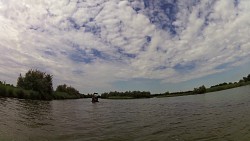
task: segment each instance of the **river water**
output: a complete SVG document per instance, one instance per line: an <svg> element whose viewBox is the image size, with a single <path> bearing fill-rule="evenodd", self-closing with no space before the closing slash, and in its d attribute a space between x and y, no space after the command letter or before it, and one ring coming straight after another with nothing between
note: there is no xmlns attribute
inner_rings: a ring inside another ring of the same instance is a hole
<svg viewBox="0 0 250 141"><path fill-rule="evenodd" d="M69 100L59 101L41 101L23 100L4 98L0 98L0 140L13 141L45 141L49 140L62 141L117 141L122 140L126 141L130 140L135 141L210 141L243 141L250 140L250 86L238 88L208 94L165 98L138 99L134 100L108 100L100 99L99 103L92 104L90 99Z"/></svg>

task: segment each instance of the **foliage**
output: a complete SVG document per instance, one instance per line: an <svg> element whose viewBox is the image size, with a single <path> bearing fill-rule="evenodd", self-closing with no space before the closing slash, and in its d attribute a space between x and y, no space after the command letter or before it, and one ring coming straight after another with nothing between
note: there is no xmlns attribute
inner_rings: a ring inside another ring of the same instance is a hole
<svg viewBox="0 0 250 141"><path fill-rule="evenodd" d="M120 99L137 98L150 98L151 96L150 92L142 91L144 92L137 91L133 91L119 92L115 91L113 92L105 93L101 94L101 98L112 98L116 99L115 98Z"/></svg>
<svg viewBox="0 0 250 141"><path fill-rule="evenodd" d="M70 86L68 86L65 84L61 85L59 85L56 90L56 92L63 92L60 94L66 93L70 95L69 97L80 98L81 96L81 95L78 90L77 90L74 88Z"/></svg>
<svg viewBox="0 0 250 141"><path fill-rule="evenodd" d="M245 82L250 81L250 73L247 77L243 77L243 79Z"/></svg>
<svg viewBox="0 0 250 141"><path fill-rule="evenodd" d="M40 94L37 92L30 90L25 90L21 88L14 87L13 85L5 84L0 83L0 96L5 97L10 97L24 99L41 99L41 94Z"/></svg>
<svg viewBox="0 0 250 141"><path fill-rule="evenodd" d="M30 69L23 78L21 74L20 74L17 80L17 87L22 88L26 90L30 90L38 92L41 94L41 99L48 100L52 99L53 89L52 79L52 75L48 74L45 73L38 70L34 70ZM21 91L20 93L20 97L22 97Z"/></svg>
<svg viewBox="0 0 250 141"><path fill-rule="evenodd" d="M180 96L189 95L193 95L193 91L181 91L179 92L171 92L173 93L166 92L162 94L154 94L153 97L160 97L158 98L163 97L169 97Z"/></svg>
<svg viewBox="0 0 250 141"><path fill-rule="evenodd" d="M155 96L160 97L164 97L179 96L195 94L201 94L205 93L218 91L234 88L243 86L248 85L250 85L250 73L247 77L243 77L242 79L237 82L232 82L226 83L226 82L215 85L210 87L211 88L206 88L204 85L198 88L194 88L194 90L193 91L177 92L166 94L155 94Z"/></svg>
<svg viewBox="0 0 250 141"><path fill-rule="evenodd" d="M58 86L55 92L53 91L52 82L52 75L47 74L43 72L36 70L29 70L24 77L20 74L17 80L17 88L5 82L0 81L0 97L9 97L27 99L45 100L58 99L62 99L85 98L91 98L92 96L91 94L85 95L79 93L79 91L72 87L65 84ZM237 82L231 83L233 82L226 83L226 82L209 87L211 88L206 88L204 85L194 89L193 91L175 92L172 93L166 92L162 94L155 94L151 95L150 92L131 91L121 92L113 91L115 92L103 93L100 98L128 99L129 98L139 98L162 97L167 97L187 95L195 94L199 94L223 90L234 88L247 85L250 85L250 73L248 76L243 78Z"/></svg>
<svg viewBox="0 0 250 141"><path fill-rule="evenodd" d="M83 98L92 98L93 94L88 94L86 95L82 95Z"/></svg>
<svg viewBox="0 0 250 141"><path fill-rule="evenodd" d="M193 93L196 94L201 94L206 93L206 87L203 85L198 88L194 88Z"/></svg>
<svg viewBox="0 0 250 141"><path fill-rule="evenodd" d="M211 86L211 88L216 87L225 86L229 84L225 82L224 83L216 84L218 85Z"/></svg>
<svg viewBox="0 0 250 141"><path fill-rule="evenodd" d="M0 96L5 97L10 97L24 99L48 100L57 99L67 99L78 98L82 98L86 97L84 95L79 93L79 91L72 87L68 87L67 85L59 85L54 93L52 79L52 75L48 74L45 73L38 70L33 70L31 69L26 73L24 77L20 74L17 80L17 87L12 86L14 85L7 84L4 82L0 81Z"/></svg>

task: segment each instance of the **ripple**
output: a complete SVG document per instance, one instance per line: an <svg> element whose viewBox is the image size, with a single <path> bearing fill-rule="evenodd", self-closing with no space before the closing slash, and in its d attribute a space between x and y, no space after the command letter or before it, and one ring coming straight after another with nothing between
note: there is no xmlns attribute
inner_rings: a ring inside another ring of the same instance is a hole
<svg viewBox="0 0 250 141"><path fill-rule="evenodd" d="M48 102L40 101L24 100L0 98L0 136L10 140L34 140L38 138L42 140L123 140L168 140L189 141L200 140L198 141L219 140L246 140L250 138L249 130L250 132L250 114L248 110L250 107L250 97L248 93L236 93L237 97L233 96L229 97L228 90L226 95L219 94L207 95L204 102L204 96L199 95L195 96L157 99L131 100L105 100L101 99L99 104L93 104L87 99L59 101L52 101Z"/></svg>

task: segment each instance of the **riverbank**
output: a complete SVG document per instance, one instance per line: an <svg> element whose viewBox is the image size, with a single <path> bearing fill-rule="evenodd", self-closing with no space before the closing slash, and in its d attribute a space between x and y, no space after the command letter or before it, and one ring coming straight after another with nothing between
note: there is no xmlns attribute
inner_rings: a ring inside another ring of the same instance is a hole
<svg viewBox="0 0 250 141"><path fill-rule="evenodd" d="M203 94L220 91L224 90L231 89L248 85L250 85L250 75L246 76L248 77L244 77L237 82L231 83L233 82L226 83L226 82L212 86L208 88L207 88L203 85L197 88L195 88L191 91L171 92L173 93L166 92L162 94L152 94L149 92L132 91L120 92L114 91L116 92L103 93L101 96L101 98L108 99L129 99L148 98L152 98L154 97L159 98L172 97L181 96L194 95Z"/></svg>
<svg viewBox="0 0 250 141"><path fill-rule="evenodd" d="M23 77L21 73L17 79L17 83L16 86L15 86L11 84L6 84L6 82L4 82L0 81L0 97L9 97L23 99L44 100L52 100L57 99L55 100L62 99L77 99L86 97L82 94L76 89L73 87L65 85L67 84L58 85L56 89L54 91L53 86L53 76L44 72L38 70L30 69Z"/></svg>
<svg viewBox="0 0 250 141"><path fill-rule="evenodd" d="M87 95L82 94L74 88L65 84L57 86L56 90L53 89L52 79L52 75L47 74L43 72L36 70L29 70L23 78L21 74L18 78L17 84L16 86L8 84L0 81L0 97L10 97L23 99L46 100L70 99L89 98L93 96L89 94ZM202 94L230 89L248 85L250 85L250 73L248 76L243 78L237 82L231 83L233 82L226 83L226 82L212 86L209 88L207 88L203 85L197 88L194 88L192 91L174 92L171 93L167 92L160 94L152 94L147 91L136 91L116 92L118 91L110 92L106 92L98 96L103 99L133 99L150 98L155 97L159 98L170 97L180 96L193 95Z"/></svg>
<svg viewBox="0 0 250 141"><path fill-rule="evenodd" d="M14 85L0 83L0 97L6 97L15 98L24 99L41 100L54 100L71 99L77 99L85 97L84 96L84 95L77 96L79 95L73 95L65 92L61 92L55 91L50 95L49 96L46 94L40 93L36 91L31 90L27 90L13 86Z"/></svg>
<svg viewBox="0 0 250 141"><path fill-rule="evenodd" d="M125 93L119 92L115 92L105 93L105 95L102 94L100 98L105 99L132 99L151 98L155 97L158 98L175 97L180 96L195 95L199 94L192 91L176 92L170 93L166 92L165 94L150 94L149 92L145 92L134 91L130 92L123 92ZM27 90L13 86L14 85L0 83L0 97L6 97L23 99L44 100L45 95L36 91L31 90ZM209 87L211 88L206 88L206 91L203 93L199 93L201 94L205 94L224 90L231 89L248 85L250 85L250 80L246 82L228 83L224 83L213 86ZM70 99L74 99L85 98L85 95L81 95L79 96L81 97L64 92L62 92L54 91L51 96L50 98L45 98L48 100L57 100Z"/></svg>
<svg viewBox="0 0 250 141"><path fill-rule="evenodd" d="M231 89L240 87L250 85L250 81L246 81L248 82L235 83L231 83L225 84L224 82L222 86L222 84L219 84L215 86L211 86L210 88L206 88L205 92L203 93L196 93L193 91L176 92L164 94L155 94L151 96L153 97L162 98L169 97L184 96L191 95L206 94L208 93L221 91Z"/></svg>

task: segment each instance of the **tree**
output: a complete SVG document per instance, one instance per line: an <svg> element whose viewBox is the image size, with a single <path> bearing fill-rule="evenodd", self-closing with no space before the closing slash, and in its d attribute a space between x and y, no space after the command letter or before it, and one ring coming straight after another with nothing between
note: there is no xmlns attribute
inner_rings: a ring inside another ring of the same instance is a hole
<svg viewBox="0 0 250 141"><path fill-rule="evenodd" d="M202 94L206 92L206 87L203 85L198 88L194 88L193 93L198 94Z"/></svg>
<svg viewBox="0 0 250 141"><path fill-rule="evenodd" d="M52 75L48 74L45 73L38 70L34 70L30 69L23 78L21 74L20 74L17 80L17 87L23 88L23 89L36 91L40 93L43 100L44 99L52 99L53 90Z"/></svg>
<svg viewBox="0 0 250 141"><path fill-rule="evenodd" d="M57 92L63 92L67 93L71 95L74 95L78 98L82 97L81 96L78 90L70 86L68 86L65 84L61 85L58 85L58 87L56 89Z"/></svg>
<svg viewBox="0 0 250 141"><path fill-rule="evenodd" d="M105 93L101 94L101 98L117 97L122 98L129 98L127 97L132 98L149 98L151 97L151 93L150 92L142 91L144 92L138 91L133 91L119 92L115 91L113 92Z"/></svg>
<svg viewBox="0 0 250 141"><path fill-rule="evenodd" d="M20 88L24 87L24 81L22 75L20 74L17 80L17 87L21 87Z"/></svg>

